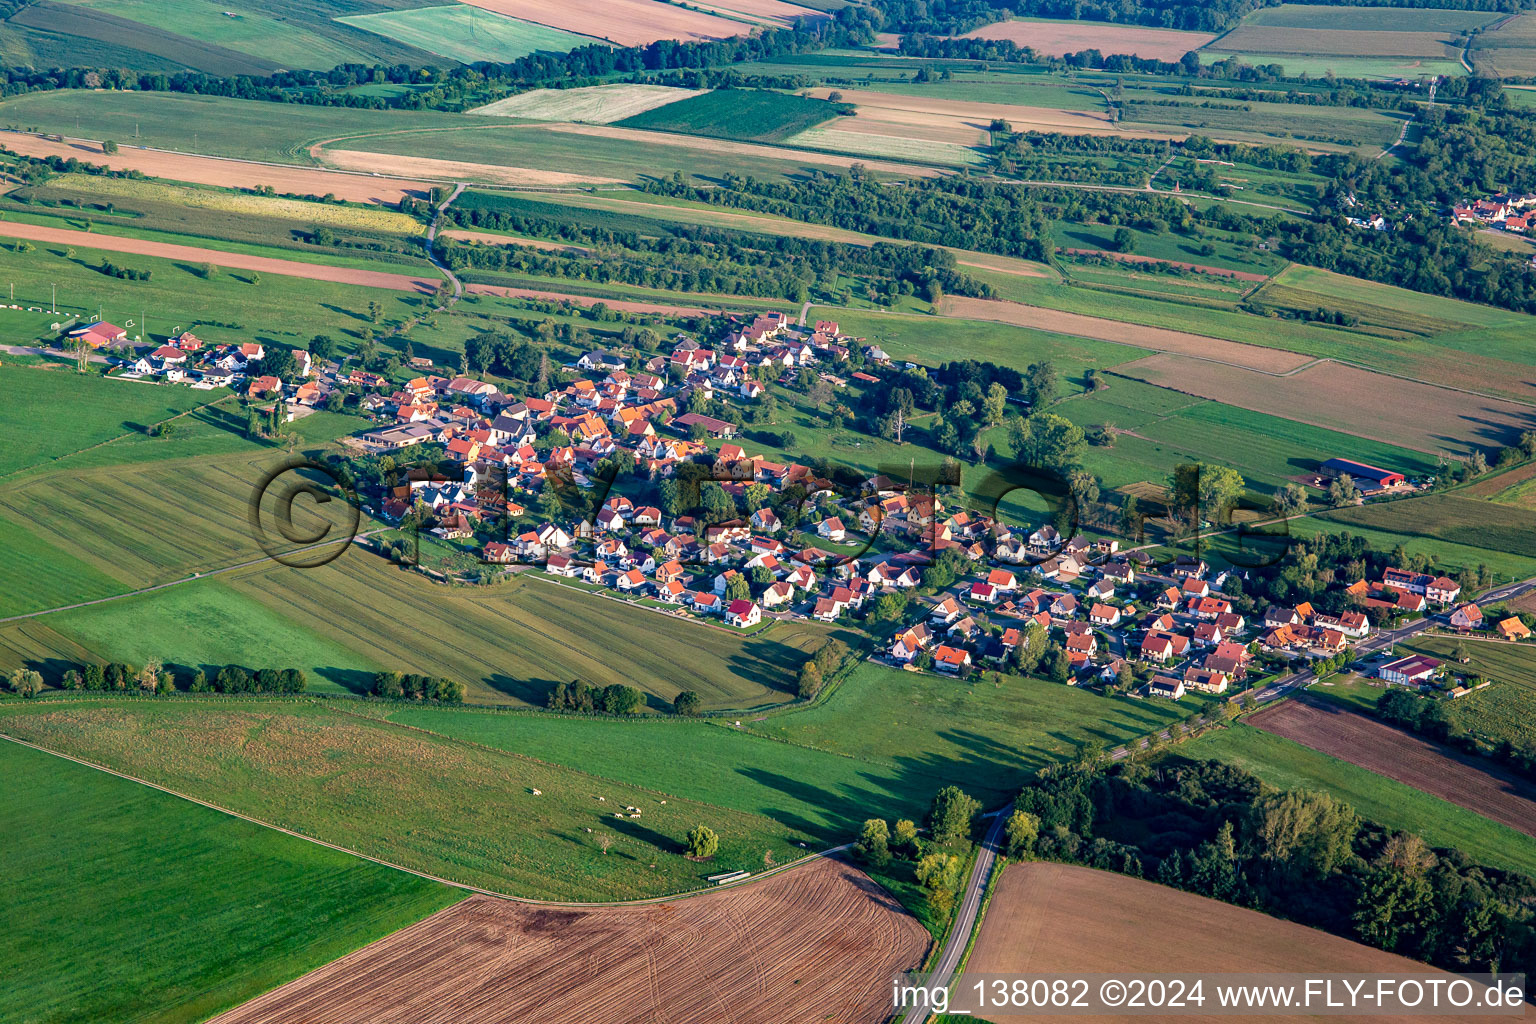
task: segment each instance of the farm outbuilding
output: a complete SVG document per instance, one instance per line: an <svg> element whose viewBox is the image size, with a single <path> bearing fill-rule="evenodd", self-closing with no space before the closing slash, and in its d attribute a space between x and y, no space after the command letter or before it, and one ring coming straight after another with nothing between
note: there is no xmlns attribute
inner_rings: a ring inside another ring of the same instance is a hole
<svg viewBox="0 0 1536 1024"><path fill-rule="evenodd" d="M1348 476L1358 484L1380 488L1386 488L1403 484L1407 481L1403 474L1343 458L1331 458L1322 464L1320 468L1323 475L1333 478Z"/></svg>

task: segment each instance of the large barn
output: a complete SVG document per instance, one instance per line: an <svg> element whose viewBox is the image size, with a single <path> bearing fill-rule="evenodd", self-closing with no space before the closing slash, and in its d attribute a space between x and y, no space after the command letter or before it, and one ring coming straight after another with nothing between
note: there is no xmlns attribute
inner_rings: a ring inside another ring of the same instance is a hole
<svg viewBox="0 0 1536 1024"><path fill-rule="evenodd" d="M1348 476L1359 485L1364 485L1364 489L1386 488L1402 484L1407 480L1403 474L1347 459L1339 458L1330 458L1319 467L1324 475L1334 478Z"/></svg>

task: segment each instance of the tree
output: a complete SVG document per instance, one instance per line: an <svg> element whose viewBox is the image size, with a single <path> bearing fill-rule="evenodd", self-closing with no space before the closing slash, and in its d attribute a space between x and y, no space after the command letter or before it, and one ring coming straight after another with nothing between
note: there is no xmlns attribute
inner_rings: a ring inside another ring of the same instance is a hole
<svg viewBox="0 0 1536 1024"><path fill-rule="evenodd" d="M1112 248L1118 252L1127 253L1134 251L1136 242L1135 235L1128 229L1124 227L1119 227L1114 232L1110 243Z"/></svg>
<svg viewBox="0 0 1536 1024"><path fill-rule="evenodd" d="M995 426L1001 422L1006 411L1007 391L1001 384L994 382L989 386L983 401L982 407L986 424L990 426Z"/></svg>
<svg viewBox="0 0 1536 1024"><path fill-rule="evenodd" d="M1024 397L1029 402L1031 415L1053 404L1059 396L1060 380L1054 364L1046 359L1029 365L1024 375Z"/></svg>
<svg viewBox="0 0 1536 1024"><path fill-rule="evenodd" d="M1283 862L1298 871L1320 877L1328 875L1350 855L1351 845L1359 828L1359 819L1348 805L1323 792L1292 791L1266 794L1258 798L1253 805L1251 830L1260 856L1268 860Z"/></svg>
<svg viewBox="0 0 1536 1024"><path fill-rule="evenodd" d="M823 682L823 678L820 669L814 661L808 660L802 665L797 678L797 695L802 699L811 699L818 693Z"/></svg>
<svg viewBox="0 0 1536 1024"><path fill-rule="evenodd" d="M1276 516L1288 518L1304 513L1310 506L1310 499L1305 486L1292 482L1284 485L1274 496L1272 503L1272 511Z"/></svg>
<svg viewBox="0 0 1536 1024"><path fill-rule="evenodd" d="M954 785L943 787L935 796L928 817L928 825L930 833L936 842L945 843L970 837L973 820L980 809L979 802Z"/></svg>
<svg viewBox="0 0 1536 1024"><path fill-rule="evenodd" d="M705 860L713 857L717 852L719 843L717 834L709 827L702 825L698 825L688 831L686 835L686 847L688 856L697 860Z"/></svg>
<svg viewBox="0 0 1536 1024"><path fill-rule="evenodd" d="M24 698L30 699L43 689L43 678L39 672L19 666L10 675L8 681L11 690Z"/></svg>
<svg viewBox="0 0 1536 1024"><path fill-rule="evenodd" d="M725 595L726 601L750 600L751 596L749 583L746 577L738 572L727 581Z"/></svg>
<svg viewBox="0 0 1536 1024"><path fill-rule="evenodd" d="M878 818L865 820L862 828L859 841L855 845L855 852L865 863L877 869L885 867L891 859L889 844L889 830L885 820Z"/></svg>
<svg viewBox="0 0 1536 1024"><path fill-rule="evenodd" d="M109 139L102 142L102 153L109 155L116 154L119 150L119 145L113 140Z"/></svg>
<svg viewBox="0 0 1536 1024"><path fill-rule="evenodd" d="M693 716L699 714L700 698L695 691L683 690L673 699L673 707L674 713L683 716Z"/></svg>
<svg viewBox="0 0 1536 1024"><path fill-rule="evenodd" d="M148 692L155 692L159 686L159 679L162 669L162 663L157 659L150 659L138 673L135 680L141 690Z"/></svg>
<svg viewBox="0 0 1536 1024"><path fill-rule="evenodd" d="M1014 858L1025 858L1032 855L1039 830L1040 821L1037 816L1023 810L1014 810L1005 824L1006 848L1008 856Z"/></svg>
<svg viewBox="0 0 1536 1024"><path fill-rule="evenodd" d="M203 264L201 276L206 280L213 280L219 275L219 268L214 264L209 262Z"/></svg>
<svg viewBox="0 0 1536 1024"><path fill-rule="evenodd" d="M894 850L911 852L918 849L919 842L917 828L914 822L908 818L896 821L891 839L891 845Z"/></svg>
<svg viewBox="0 0 1536 1024"><path fill-rule="evenodd" d="M1358 492L1353 479L1346 474L1338 477L1330 483L1327 494L1330 505L1338 507L1355 503L1358 499Z"/></svg>
<svg viewBox="0 0 1536 1024"><path fill-rule="evenodd" d="M936 851L922 857L915 870L916 879L926 891L930 909L939 920L947 921L953 908L954 900L961 883L962 864L958 856Z"/></svg>
<svg viewBox="0 0 1536 1024"><path fill-rule="evenodd" d="M1035 468L1061 470L1077 463L1080 459L1086 443L1084 429L1057 414L1041 412L1021 421L1012 437L1015 447L1015 458Z"/></svg>
<svg viewBox="0 0 1536 1024"><path fill-rule="evenodd" d="M606 713L620 715L633 714L641 708L644 702L644 694L637 688L622 684L611 684L603 690L603 709Z"/></svg>

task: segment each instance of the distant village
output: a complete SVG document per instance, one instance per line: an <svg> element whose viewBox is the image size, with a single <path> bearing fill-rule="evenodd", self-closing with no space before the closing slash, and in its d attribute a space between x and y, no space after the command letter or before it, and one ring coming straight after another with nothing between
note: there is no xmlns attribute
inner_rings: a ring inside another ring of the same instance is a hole
<svg viewBox="0 0 1536 1024"><path fill-rule="evenodd" d="M878 385L887 353L841 333L836 321L794 326L783 313L734 320L711 347L680 333L667 351L642 362L603 349L585 352L566 368L574 378L539 395L512 396L486 380L425 374L398 386L369 371L317 365L307 352L295 352L289 381L258 372L265 354L260 344L206 345L189 333L123 363L122 374L201 387L232 387L292 418L350 392L380 424L345 440L358 457L410 462L412 448L442 446L432 473L408 473L368 509L387 523L412 522L444 541L478 544L479 561L492 571L535 568L558 582L748 632L785 618L865 625L885 637L878 657L894 667L958 676L1020 666L1071 684L1097 683L1109 691L1178 701L1188 693L1225 694L1298 658L1340 658L1384 623L1442 610L1450 629L1524 641L1531 633L1517 616L1489 624L1451 578L1395 568L1346 588L1354 610L1328 614L1305 603L1244 617L1224 590L1235 577L1189 554L1161 564L1145 549L1124 550L1114 537L1061 536L1053 524L1017 529L878 476L862 481L852 496L807 465L747 452L732 421L686 410L703 402L742 407L762 398L765 378L789 382L805 371L833 387ZM723 492L721 515L707 515L695 500L674 511L614 491L580 521L563 520L544 496L564 481L590 490L608 464L632 470L634 480L662 485L685 478ZM1410 487L1402 475L1342 458L1324 463L1317 481L1347 477L1367 496ZM1383 658L1371 671L1387 683L1424 687L1447 671L1436 658ZM98 348L120 345L127 332L97 322L72 333ZM504 539L484 540L493 522ZM845 367L855 349L861 370Z"/></svg>

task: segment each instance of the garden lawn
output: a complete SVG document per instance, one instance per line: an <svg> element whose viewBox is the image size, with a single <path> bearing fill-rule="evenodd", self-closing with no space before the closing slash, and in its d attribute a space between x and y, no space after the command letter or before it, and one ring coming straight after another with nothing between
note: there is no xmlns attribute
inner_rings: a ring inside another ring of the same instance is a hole
<svg viewBox="0 0 1536 1024"><path fill-rule="evenodd" d="M334 959L457 901L462 892L314 845L14 743L0 742L0 773L7 781L0 799L0 832L6 836L8 879L0 898L0 953L7 965L7 983L0 987L0 1019L13 1022L136 1021L142 1024L193 1024Z"/></svg>
<svg viewBox="0 0 1536 1024"><path fill-rule="evenodd" d="M1536 876L1536 839L1421 791L1278 736L1238 723L1228 728L1214 731L1175 749L1182 756L1220 760L1235 765L1284 790L1324 790L1352 805L1359 814L1384 825L1417 833L1433 846L1459 848L1479 862Z"/></svg>

